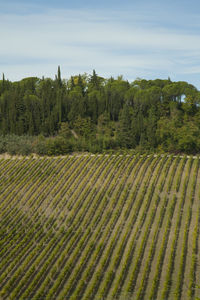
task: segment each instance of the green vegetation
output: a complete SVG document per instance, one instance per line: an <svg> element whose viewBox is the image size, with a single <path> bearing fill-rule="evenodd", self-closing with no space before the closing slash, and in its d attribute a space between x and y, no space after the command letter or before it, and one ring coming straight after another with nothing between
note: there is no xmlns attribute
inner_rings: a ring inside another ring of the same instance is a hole
<svg viewBox="0 0 200 300"><path fill-rule="evenodd" d="M82 154L53 157L16 157L0 158L0 296L2 300L11 299L75 299L160 299L198 299L200 292L199 286L200 280L199 226L200 162L198 157L166 155L95 154Z"/></svg>
<svg viewBox="0 0 200 300"><path fill-rule="evenodd" d="M11 82L4 77L0 82L0 153L20 154L24 155L35 152L41 155L56 155L79 151L87 151L95 153L111 149L130 149L167 152L180 153L199 153L200 149L200 92L192 85L186 82L172 82L169 77L166 81L160 79L152 80L138 79L130 83L120 76L116 79L112 78L106 79L97 75L95 71L90 75L85 74L72 77L68 80L62 79L59 66L55 79L30 77L17 82Z"/></svg>

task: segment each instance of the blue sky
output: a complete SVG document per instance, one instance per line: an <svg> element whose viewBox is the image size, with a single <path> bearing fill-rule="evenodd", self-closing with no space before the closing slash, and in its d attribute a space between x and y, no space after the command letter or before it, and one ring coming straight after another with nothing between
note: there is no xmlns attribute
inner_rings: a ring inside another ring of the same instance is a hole
<svg viewBox="0 0 200 300"><path fill-rule="evenodd" d="M164 78L170 77L174 81L182 80L190 82L200 89L200 1L194 0L170 0L166 1L162 0L103 0L99 1L91 0L80 1L48 0L20 1L16 0L0 0L0 72L5 74L6 78L14 81L28 76L49 77L53 78L57 70L57 65L61 65L61 71L64 78L81 73L91 73L94 68L99 75L106 77L122 75L131 82L138 77L147 79Z"/></svg>

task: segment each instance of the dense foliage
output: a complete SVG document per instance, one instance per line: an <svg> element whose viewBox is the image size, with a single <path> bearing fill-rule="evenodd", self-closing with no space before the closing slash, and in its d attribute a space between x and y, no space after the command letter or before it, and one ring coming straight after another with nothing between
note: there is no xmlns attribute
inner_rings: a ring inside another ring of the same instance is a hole
<svg viewBox="0 0 200 300"><path fill-rule="evenodd" d="M37 138L23 138L27 141L25 152L30 148L39 153L47 154L65 153L75 150L83 150L96 152L108 149L130 148L143 149L156 149L173 152L197 153L200 149L200 92L192 85L185 82L172 82L169 77L166 81L160 79L152 80L138 79L131 83L125 81L121 75L116 79L112 78L106 79L98 76L94 70L92 75L85 74L72 77L68 80L61 79L60 66L55 79L30 77L17 82L11 82L4 77L0 82L0 133L1 137L0 151L2 152L9 147L7 141L17 136L37 136Z"/></svg>

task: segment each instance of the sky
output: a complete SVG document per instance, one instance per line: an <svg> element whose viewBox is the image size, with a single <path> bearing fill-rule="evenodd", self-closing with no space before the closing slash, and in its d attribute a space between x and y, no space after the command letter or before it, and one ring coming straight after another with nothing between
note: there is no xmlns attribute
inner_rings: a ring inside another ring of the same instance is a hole
<svg viewBox="0 0 200 300"><path fill-rule="evenodd" d="M0 0L0 74L4 73L6 78L12 81L20 80L25 77L32 76L54 78L60 64L62 77L67 79L72 75L87 73L91 74L94 68L98 75L107 78L111 76L116 77L120 75L131 82L137 78L152 79L160 78L165 79L169 77L174 81L187 81L200 89L200 0L103 0L99 1L95 0L28 0Z"/></svg>

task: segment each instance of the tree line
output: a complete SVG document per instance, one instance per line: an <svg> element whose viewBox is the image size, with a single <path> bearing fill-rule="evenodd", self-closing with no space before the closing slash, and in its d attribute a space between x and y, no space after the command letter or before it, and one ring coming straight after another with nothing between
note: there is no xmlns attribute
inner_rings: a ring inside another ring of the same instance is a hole
<svg viewBox="0 0 200 300"><path fill-rule="evenodd" d="M43 154L60 154L72 151L84 151L99 152L110 149L158 150L172 152L198 153L200 149L200 92L192 85L184 81L174 82L169 78L165 79L147 80L138 78L130 83L121 76L116 79L112 77L107 79L100 76L93 70L92 75L85 74L74 76L67 80L61 78L60 66L54 79L46 78L28 77L16 82L11 82L4 77L0 81L0 152L8 151L8 144L11 148L19 144L18 148L27 146L26 152L34 151ZM13 152L20 152L16 148Z"/></svg>

